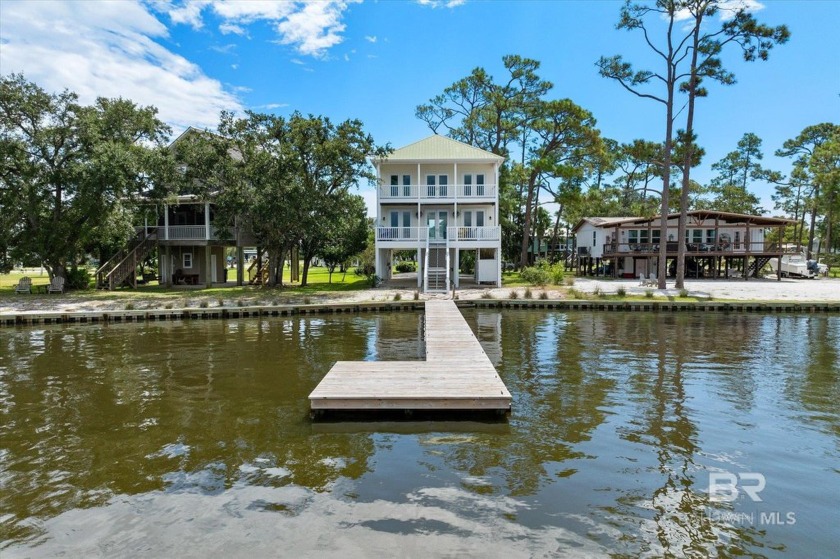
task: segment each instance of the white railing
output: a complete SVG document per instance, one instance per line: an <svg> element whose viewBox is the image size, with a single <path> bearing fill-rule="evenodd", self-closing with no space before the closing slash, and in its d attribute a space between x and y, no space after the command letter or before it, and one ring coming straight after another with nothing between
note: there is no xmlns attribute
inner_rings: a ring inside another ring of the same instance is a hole
<svg viewBox="0 0 840 559"><path fill-rule="evenodd" d="M480 185L476 184L462 185L379 185L379 200L400 200L417 199L419 194L419 199L456 199L461 200L495 198L497 189L496 185L488 184Z"/></svg>
<svg viewBox="0 0 840 559"><path fill-rule="evenodd" d="M184 225L180 226L169 226L167 231L162 237L169 240L200 240L206 238L206 227L203 225ZM159 239L161 236L159 233Z"/></svg>
<svg viewBox="0 0 840 559"><path fill-rule="evenodd" d="M494 198L496 194L496 186L487 184L470 184L468 185L457 185L457 198L460 199L485 198Z"/></svg>
<svg viewBox="0 0 840 559"><path fill-rule="evenodd" d="M417 199L417 185L381 185L379 191L380 199Z"/></svg>
<svg viewBox="0 0 840 559"><path fill-rule="evenodd" d="M422 241L426 239L428 228L424 227L376 227L376 240L385 242L392 241Z"/></svg>
<svg viewBox="0 0 840 559"><path fill-rule="evenodd" d="M460 241L496 241L500 240L500 227L496 226L492 227L448 227L448 238Z"/></svg>

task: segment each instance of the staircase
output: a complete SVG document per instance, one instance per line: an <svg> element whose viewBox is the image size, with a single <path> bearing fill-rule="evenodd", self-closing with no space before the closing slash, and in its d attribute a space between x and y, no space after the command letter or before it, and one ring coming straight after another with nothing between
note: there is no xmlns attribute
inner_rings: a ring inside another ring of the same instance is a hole
<svg viewBox="0 0 840 559"><path fill-rule="evenodd" d="M424 292L429 293L447 293L450 280L449 274L450 264L448 239L443 240L439 239L432 240L427 238L424 268Z"/></svg>
<svg viewBox="0 0 840 559"><path fill-rule="evenodd" d="M248 280L250 285L263 285L268 281L269 267L269 262L267 254L267 251L263 251L256 260L253 261L247 269ZM256 267L260 262L262 267Z"/></svg>
<svg viewBox="0 0 840 559"><path fill-rule="evenodd" d="M146 234L140 231L126 248L122 250L102 265L96 272L96 285L98 289L105 289L112 290L125 283L136 289L137 285L136 275L138 266L154 247L157 236L157 231L153 230Z"/></svg>
<svg viewBox="0 0 840 559"><path fill-rule="evenodd" d="M755 257L748 267L748 272L747 272L750 277L757 277L760 271L771 259L771 257L764 256L760 257Z"/></svg>

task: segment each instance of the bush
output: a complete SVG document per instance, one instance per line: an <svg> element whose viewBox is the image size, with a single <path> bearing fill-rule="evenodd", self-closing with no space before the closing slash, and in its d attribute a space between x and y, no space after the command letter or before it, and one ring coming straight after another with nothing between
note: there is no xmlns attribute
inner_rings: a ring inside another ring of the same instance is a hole
<svg viewBox="0 0 840 559"><path fill-rule="evenodd" d="M509 299L518 299L518 292L515 290L511 290L509 293Z"/></svg>
<svg viewBox="0 0 840 559"><path fill-rule="evenodd" d="M65 284L66 289L86 290L90 288L91 277L87 268L77 268L75 267L66 271Z"/></svg>
<svg viewBox="0 0 840 559"><path fill-rule="evenodd" d="M564 275L564 271L563 266L559 263L552 264L547 260L541 260L536 266L526 267L521 270L520 277L529 284L541 286L549 284L559 285L563 283Z"/></svg>
<svg viewBox="0 0 840 559"><path fill-rule="evenodd" d="M396 272L401 273L416 272L416 267L413 262L399 262L396 266Z"/></svg>
<svg viewBox="0 0 840 559"><path fill-rule="evenodd" d="M135 305L132 303L127 303L125 306L125 310L132 311L130 310L135 310Z"/></svg>
<svg viewBox="0 0 840 559"><path fill-rule="evenodd" d="M625 288L623 287L619 287L616 293L619 298L623 298L626 296L627 292Z"/></svg>
<svg viewBox="0 0 840 559"><path fill-rule="evenodd" d="M220 307L224 307L224 300L223 298L219 298L218 301L218 306Z"/></svg>
<svg viewBox="0 0 840 559"><path fill-rule="evenodd" d="M650 289L647 289L645 292L645 297L648 298L653 298L654 296L654 291Z"/></svg>
<svg viewBox="0 0 840 559"><path fill-rule="evenodd" d="M544 291L542 291L539 296L539 299L542 300L548 300L549 298L548 292Z"/></svg>
<svg viewBox="0 0 840 559"><path fill-rule="evenodd" d="M418 299L419 301L420 295L419 290L415 290L413 293L413 300L417 301Z"/></svg>
<svg viewBox="0 0 840 559"><path fill-rule="evenodd" d="M199 305L200 308L208 308L208 306L209 306L207 301L201 301Z"/></svg>
<svg viewBox="0 0 840 559"><path fill-rule="evenodd" d="M570 287L575 285L575 279L573 276L569 276L564 278L564 285L568 286Z"/></svg>
<svg viewBox="0 0 840 559"><path fill-rule="evenodd" d="M484 291L481 295L480 299L492 299L494 298L492 294L488 291Z"/></svg>
<svg viewBox="0 0 840 559"><path fill-rule="evenodd" d="M679 295L680 298L687 298L689 295L689 293L687 289L684 288L680 290Z"/></svg>
<svg viewBox="0 0 840 559"><path fill-rule="evenodd" d="M533 294L530 287L527 287L524 292L524 298L527 299L531 299L533 298Z"/></svg>
<svg viewBox="0 0 840 559"><path fill-rule="evenodd" d="M403 298L402 297L401 293L398 292L397 294L396 292L393 298L394 301L399 301Z"/></svg>

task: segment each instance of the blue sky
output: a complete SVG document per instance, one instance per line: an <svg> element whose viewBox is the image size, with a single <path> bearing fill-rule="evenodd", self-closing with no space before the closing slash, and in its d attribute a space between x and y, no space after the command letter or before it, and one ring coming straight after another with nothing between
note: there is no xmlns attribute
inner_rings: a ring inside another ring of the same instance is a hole
<svg viewBox="0 0 840 559"><path fill-rule="evenodd" d="M399 147L431 134L425 124L414 117L415 108L479 65L501 78L501 56L518 54L542 61L541 76L555 84L551 97L568 98L593 112L604 135L623 142L638 138L661 141L665 127L661 105L637 98L597 74L595 63L601 55L621 54L641 67L654 66L639 34L615 30L621 1L357 1L268 2L240 0L65 2L0 0L0 73L20 72L49 90L70 88L89 103L96 95L129 97L142 104L153 104L177 132L187 126L214 127L220 110L325 114L334 120L359 117L378 143ZM766 166L787 172L790 162L771 155L782 143L813 123L840 121L840 0L750 1L762 23L789 25L792 35L790 43L774 49L768 62L744 64L733 50L724 60L739 82L728 87L711 84L709 97L697 103L698 140L708 153L694 176L702 183L713 177L710 166L731 150L746 131L762 137ZM771 187L758 184L753 187L772 213ZM372 189L363 189L367 200L373 200Z"/></svg>

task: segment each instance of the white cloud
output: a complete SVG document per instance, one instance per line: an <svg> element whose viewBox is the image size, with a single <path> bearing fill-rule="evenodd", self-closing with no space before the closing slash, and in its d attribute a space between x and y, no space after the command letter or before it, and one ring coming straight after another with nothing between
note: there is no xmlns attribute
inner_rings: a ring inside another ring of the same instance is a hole
<svg viewBox="0 0 840 559"><path fill-rule="evenodd" d="M724 0L718 3L719 10L718 14L721 21L727 21L734 18L736 12L743 9L747 12L756 12L762 10L765 6L757 0ZM675 20L682 21L692 17L689 9L684 9L677 12Z"/></svg>
<svg viewBox="0 0 840 559"><path fill-rule="evenodd" d="M129 98L142 105L155 105L159 110L159 117L174 127L176 133L188 126L215 128L220 110L242 111L243 107L236 95L225 89L220 82L205 75L199 66L165 48L157 41L168 36L167 28L139 1L57 2L19 2L4 0L0 21L0 65L4 74L19 72L48 91L60 91L66 88L78 93L83 103L92 103L97 96Z"/></svg>
<svg viewBox="0 0 840 559"><path fill-rule="evenodd" d="M245 25L260 21L271 23L278 35L277 43L291 46L300 54L322 59L330 48L342 42L345 26L342 22L343 14L350 4L361 0L199 0L180 0L171 4L154 3L156 8L166 13L174 23L190 25L197 29L205 26L204 13L211 12L224 21L218 27L222 33L246 34Z"/></svg>
<svg viewBox="0 0 840 559"><path fill-rule="evenodd" d="M375 36L365 36L365 40L366 40L371 43L376 43L377 41L377 37Z"/></svg>
<svg viewBox="0 0 840 559"><path fill-rule="evenodd" d="M260 105L252 107L255 109L264 109L271 110L275 109L288 107L290 105L287 103L270 103L268 104Z"/></svg>
<svg viewBox="0 0 840 559"><path fill-rule="evenodd" d="M426 6L433 8L439 8L443 7L450 8L454 8L464 4L467 0L416 0L417 3L421 5Z"/></svg>
<svg viewBox="0 0 840 559"><path fill-rule="evenodd" d="M219 25L219 29L222 34L234 34L242 36L249 37L246 29L239 25L228 23L223 23Z"/></svg>

